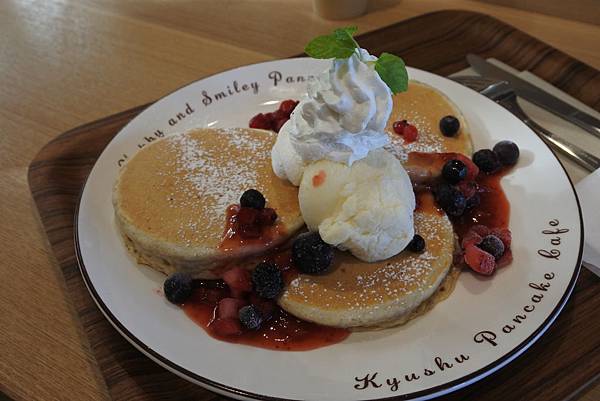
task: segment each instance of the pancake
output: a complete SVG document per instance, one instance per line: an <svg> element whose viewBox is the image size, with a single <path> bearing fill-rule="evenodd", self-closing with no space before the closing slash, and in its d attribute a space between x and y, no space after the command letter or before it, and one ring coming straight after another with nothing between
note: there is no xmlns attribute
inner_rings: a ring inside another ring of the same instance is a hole
<svg viewBox="0 0 600 401"><path fill-rule="evenodd" d="M346 252L336 252L336 262L329 273L322 275L300 275L287 285L278 302L283 309L303 319L325 325L356 330L383 328L399 325L430 310L451 293L460 273L460 268L452 266L456 240L451 223L446 215L435 207L431 193L418 196L418 207L415 213L415 232L424 237L427 250L421 254L404 251L388 260L372 263L363 262ZM443 158L426 156L418 153L460 153L470 156L473 148L468 127L462 113L443 93L428 85L411 80L407 91L393 96L393 108L386 130L392 142L385 148L399 158L413 182L425 183L437 179L443 165ZM393 122L405 119L419 130L418 140L405 145L403 137L393 131ZM447 137L442 134L439 127L440 118L451 114L459 119L461 128L455 137Z"/></svg>
<svg viewBox="0 0 600 401"><path fill-rule="evenodd" d="M200 278L217 278L220 266L261 253L284 242L303 226L298 204L298 189L275 175L271 168L270 152L277 135L270 131L250 129L196 129L184 133L171 135L142 148L123 168L113 190L113 201L116 222L129 249L136 254L138 261L168 275L181 270ZM258 189L266 198L268 207L274 208L278 215L274 237L268 242L251 240L225 251L219 248L223 238L228 206L239 203L240 195L249 188Z"/></svg>
<svg viewBox="0 0 600 401"><path fill-rule="evenodd" d="M366 328L384 328L404 323L411 318L419 306L433 295L447 276L452 264L455 240L452 226L446 215L435 207L431 194L426 193L419 197L419 206L415 214L415 231L426 239L426 250L422 253L415 253L406 250L395 256L383 261L371 263L363 262L346 252L336 252L335 261L330 271L322 275L310 275L300 274L288 284L278 302L283 309L302 319L329 326L355 329ZM453 276L446 287L453 287Z"/></svg>
<svg viewBox="0 0 600 401"><path fill-rule="evenodd" d="M410 80L407 91L399 93L393 96L393 108L386 129L392 142L385 147L404 163L407 159L410 152L442 153L455 152L470 156L473 150L469 128L464 117L458 108L448 97L438 90L426 84L416 81ZM415 125L419 133L418 139L411 143L404 143L404 139L393 131L393 122L406 119L408 123ZM439 122L441 118L448 115L453 115L459 120L461 128L455 137L447 137L442 134L439 127Z"/></svg>

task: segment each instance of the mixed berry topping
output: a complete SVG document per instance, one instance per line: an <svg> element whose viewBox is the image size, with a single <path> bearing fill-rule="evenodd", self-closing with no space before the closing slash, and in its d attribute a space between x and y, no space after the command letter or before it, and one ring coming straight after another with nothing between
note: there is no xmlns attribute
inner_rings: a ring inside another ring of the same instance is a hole
<svg viewBox="0 0 600 401"><path fill-rule="evenodd" d="M463 250L464 258L465 263L473 270L484 275L489 275L493 274L496 268L505 266L512 261L512 252L510 248L511 242L511 231L505 228L495 228L491 229L483 225L474 225L463 238L461 245Z"/></svg>
<svg viewBox="0 0 600 401"><path fill-rule="evenodd" d="M266 201L262 193L255 189L249 189L244 192L240 198L240 206L243 207L258 209L262 209L265 207Z"/></svg>
<svg viewBox="0 0 600 401"><path fill-rule="evenodd" d="M444 117L440 121L439 126L440 130L444 136L450 137L454 137L458 133L460 129L460 122L455 116L449 115Z"/></svg>
<svg viewBox="0 0 600 401"><path fill-rule="evenodd" d="M274 209L265 207L266 202L264 197L258 190L251 189L244 192L240 199L240 206L233 218L235 220L233 225L235 232L245 239L258 238L262 235L264 227L272 226L277 221L277 214Z"/></svg>
<svg viewBox="0 0 600 401"><path fill-rule="evenodd" d="M280 103L279 107L276 111L268 113L260 113L251 118L249 122L249 127L252 128L271 130L278 133L281 128L289 119L293 111L299 102L292 100L285 100Z"/></svg>
<svg viewBox="0 0 600 401"><path fill-rule="evenodd" d="M169 302L176 304L180 304L186 301L191 296L193 289L192 279L190 275L185 273L174 273L165 280L163 287L164 294Z"/></svg>
<svg viewBox="0 0 600 401"><path fill-rule="evenodd" d="M512 141L505 140L500 142L499 142L493 147L493 151L498 157L500 163L506 166L511 166L516 164L520 156L520 152L518 146Z"/></svg>
<svg viewBox="0 0 600 401"><path fill-rule="evenodd" d="M403 136L405 143L410 143L416 141L418 137L418 129L413 125L407 122L407 120L400 120L394 122L392 127L395 133L401 136Z"/></svg>
<svg viewBox="0 0 600 401"><path fill-rule="evenodd" d="M425 242L424 238L420 235L419 234L415 234L413 238L409 243L407 246L407 249L412 252L418 253L424 251L425 247Z"/></svg>
<svg viewBox="0 0 600 401"><path fill-rule="evenodd" d="M334 252L334 248L323 241L318 232L310 232L299 235L294 242L292 248L292 260L294 264L300 272L308 274L317 274L322 273L328 270L333 260Z"/></svg>
<svg viewBox="0 0 600 401"><path fill-rule="evenodd" d="M275 299L281 292L283 288L283 279L281 271L275 264L267 262L263 262L258 264L252 273L251 281L252 281L254 291L260 296L267 299Z"/></svg>

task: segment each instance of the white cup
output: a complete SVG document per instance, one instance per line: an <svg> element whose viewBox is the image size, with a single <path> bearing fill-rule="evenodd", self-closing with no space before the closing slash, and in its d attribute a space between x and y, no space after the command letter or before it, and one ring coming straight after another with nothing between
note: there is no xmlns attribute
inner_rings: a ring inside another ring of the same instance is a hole
<svg viewBox="0 0 600 401"><path fill-rule="evenodd" d="M313 0L313 9L316 14L325 19L334 20L340 20L353 18L362 15L366 12L368 4L368 0Z"/></svg>

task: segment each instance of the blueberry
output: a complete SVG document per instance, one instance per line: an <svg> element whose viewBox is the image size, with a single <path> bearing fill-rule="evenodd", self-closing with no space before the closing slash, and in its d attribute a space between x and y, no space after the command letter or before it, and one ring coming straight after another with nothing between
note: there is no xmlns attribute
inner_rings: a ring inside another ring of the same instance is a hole
<svg viewBox="0 0 600 401"><path fill-rule="evenodd" d="M460 128L460 123L458 119L451 115L449 115L444 117L440 120L439 125L440 130L444 136L451 137L455 136L458 132Z"/></svg>
<svg viewBox="0 0 600 401"><path fill-rule="evenodd" d="M422 252L425 248L425 241L423 237L418 234L415 234L413 238L409 243L407 246L407 249L412 252Z"/></svg>
<svg viewBox="0 0 600 401"><path fill-rule="evenodd" d="M266 203L265 199L261 192L255 189L250 189L245 191L242 195L240 199L240 207L246 207L255 209L259 209L259 210L264 208Z"/></svg>
<svg viewBox="0 0 600 401"><path fill-rule="evenodd" d="M254 305L246 305L240 309L238 314L240 322L245 328L252 330L258 330L263 322L263 318L261 313L258 308Z"/></svg>
<svg viewBox="0 0 600 401"><path fill-rule="evenodd" d="M505 248L503 243L497 236L493 235L488 235L483 238L482 242L478 244L479 248L491 254L497 261L504 254Z"/></svg>
<svg viewBox="0 0 600 401"><path fill-rule="evenodd" d="M439 206L450 216L459 216L463 214L466 208L466 204L467 204L465 196L457 189L453 186L446 183L442 183L437 185L434 191L434 197Z"/></svg>
<svg viewBox="0 0 600 401"><path fill-rule="evenodd" d="M166 279L163 286L163 290L166 297L168 301L175 304L179 304L185 302L191 295L193 290L192 279L190 275L185 273L175 273Z"/></svg>
<svg viewBox="0 0 600 401"><path fill-rule="evenodd" d="M501 164L507 166L511 166L516 164L519 158L520 152L518 146L512 141L505 140L497 143L493 148L494 154L495 152Z"/></svg>
<svg viewBox="0 0 600 401"><path fill-rule="evenodd" d="M466 176L468 172L467 166L461 161L456 159L452 159L445 163L442 170L442 177L448 182L452 184L456 184L463 180Z"/></svg>
<svg viewBox="0 0 600 401"><path fill-rule="evenodd" d="M323 241L318 233L304 233L297 237L292 246L292 260L295 265L302 273L313 274L321 273L327 270L330 266L332 262L334 254L334 248Z"/></svg>
<svg viewBox="0 0 600 401"><path fill-rule="evenodd" d="M474 153L472 159L474 163L478 166L480 170L488 174L496 172L501 166L501 164L496 153L489 149L483 149Z"/></svg>
<svg viewBox="0 0 600 401"><path fill-rule="evenodd" d="M274 299L280 294L283 288L283 279L281 271L274 263L263 262L258 264L252 273L251 278L254 290L259 296L269 299Z"/></svg>

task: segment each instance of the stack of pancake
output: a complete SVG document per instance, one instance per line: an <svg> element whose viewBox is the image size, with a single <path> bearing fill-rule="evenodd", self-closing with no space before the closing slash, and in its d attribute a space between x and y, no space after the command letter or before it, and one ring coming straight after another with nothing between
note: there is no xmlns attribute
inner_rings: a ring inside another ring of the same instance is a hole
<svg viewBox="0 0 600 401"><path fill-rule="evenodd" d="M275 175L271 170L270 151L277 137L274 132L251 129L197 129L180 134L172 135L148 145L136 154L124 167L114 188L113 199L116 221L128 247L137 257L138 262L167 274L183 270L199 278L217 278L223 267L266 252L285 243L304 227L298 204L298 189ZM423 253L403 252L387 260L372 263L362 262L346 252L337 252L333 267L324 275L300 275L288 284L279 299L280 307L303 319L326 325L356 329L389 327L400 324L428 310L452 291L459 270L452 267L455 239L452 226L447 216L435 207L430 193L417 195L417 208L415 212L415 232L424 237L427 245ZM411 81L407 91L394 96L394 106L387 129L391 139L388 149L402 161L411 176L434 176L430 166L407 161L407 152L456 152L471 156L472 147L465 120L460 112L445 95L424 84ZM278 211L278 237L266 244L249 244L224 253L219 247L224 233L226 207L239 202L241 193L254 187L264 194L268 206ZM392 130L392 122L405 119L417 127L420 136L416 142L408 144ZM451 138L442 135L439 128L440 118L452 114L462 123L459 135Z"/></svg>

